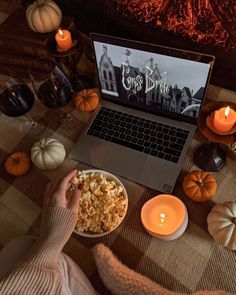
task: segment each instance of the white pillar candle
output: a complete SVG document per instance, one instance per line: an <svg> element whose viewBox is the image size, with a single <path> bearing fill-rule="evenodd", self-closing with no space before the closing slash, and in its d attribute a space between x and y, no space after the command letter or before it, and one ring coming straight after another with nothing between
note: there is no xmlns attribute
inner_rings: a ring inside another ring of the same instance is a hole
<svg viewBox="0 0 236 295"><path fill-rule="evenodd" d="M147 232L151 235L158 238L165 240L173 240L179 237L183 234L186 229L188 222L188 215L186 207L182 201L176 197L172 195L163 194L155 197L146 202L143 206L141 212L141 220L144 227Z"/></svg>

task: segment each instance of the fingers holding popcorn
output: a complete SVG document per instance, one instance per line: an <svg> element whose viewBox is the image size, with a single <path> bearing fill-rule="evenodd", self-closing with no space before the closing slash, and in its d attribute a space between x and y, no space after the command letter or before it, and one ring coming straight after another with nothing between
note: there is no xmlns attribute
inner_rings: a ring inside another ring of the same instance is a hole
<svg viewBox="0 0 236 295"><path fill-rule="evenodd" d="M69 209L77 213L79 205L79 198L81 194L82 193L77 190L72 192L68 191L69 184L71 180L77 173L77 169L76 169L67 174L64 178L49 182L46 188L44 200L44 207L60 207Z"/></svg>

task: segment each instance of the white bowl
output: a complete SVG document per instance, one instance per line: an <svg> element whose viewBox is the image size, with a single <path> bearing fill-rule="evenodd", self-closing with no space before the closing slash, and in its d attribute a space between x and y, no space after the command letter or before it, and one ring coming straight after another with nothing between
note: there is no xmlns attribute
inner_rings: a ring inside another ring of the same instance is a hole
<svg viewBox="0 0 236 295"><path fill-rule="evenodd" d="M94 238L98 238L106 235L112 232L113 231L121 224L125 217L127 212L128 206L128 195L126 190L124 186L120 180L114 175L106 171L94 169L90 169L92 170L84 170L82 171L89 174L92 173L96 173L103 174L106 178L110 180L111 179L114 181L123 188L123 194L126 199L127 199L127 203L124 214L117 225L109 231L108 231L101 233L95 233L81 232L75 229L74 232L79 235L85 237Z"/></svg>

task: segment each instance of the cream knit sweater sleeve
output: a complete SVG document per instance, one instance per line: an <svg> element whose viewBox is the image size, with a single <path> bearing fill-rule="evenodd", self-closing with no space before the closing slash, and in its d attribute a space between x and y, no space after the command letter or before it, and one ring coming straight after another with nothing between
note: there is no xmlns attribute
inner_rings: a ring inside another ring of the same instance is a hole
<svg viewBox="0 0 236 295"><path fill-rule="evenodd" d="M50 207L43 210L42 215L41 230L40 237L29 252L11 272L0 281L0 294L15 294L20 295L45 294L59 294L60 292L62 281L60 277L60 273L57 267L57 261L58 257L71 234L75 226L77 218L76 214L69 210L64 208L54 207Z"/></svg>

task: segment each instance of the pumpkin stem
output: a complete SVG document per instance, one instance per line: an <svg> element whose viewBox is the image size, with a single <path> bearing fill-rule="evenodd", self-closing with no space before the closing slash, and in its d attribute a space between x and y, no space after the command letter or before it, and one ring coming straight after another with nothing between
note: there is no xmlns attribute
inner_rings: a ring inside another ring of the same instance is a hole
<svg viewBox="0 0 236 295"><path fill-rule="evenodd" d="M12 159L15 165L19 164L20 160L18 157L13 157Z"/></svg>
<svg viewBox="0 0 236 295"><path fill-rule="evenodd" d="M232 220L232 223L236 224L236 218L235 216Z"/></svg>
<svg viewBox="0 0 236 295"><path fill-rule="evenodd" d="M44 0L37 0L37 3L39 7L43 5L44 4Z"/></svg>
<svg viewBox="0 0 236 295"><path fill-rule="evenodd" d="M40 147L43 151L44 149L45 151L46 147L44 144L40 143Z"/></svg>
<svg viewBox="0 0 236 295"><path fill-rule="evenodd" d="M201 187L204 185L202 179L199 179L197 182L197 184Z"/></svg>

